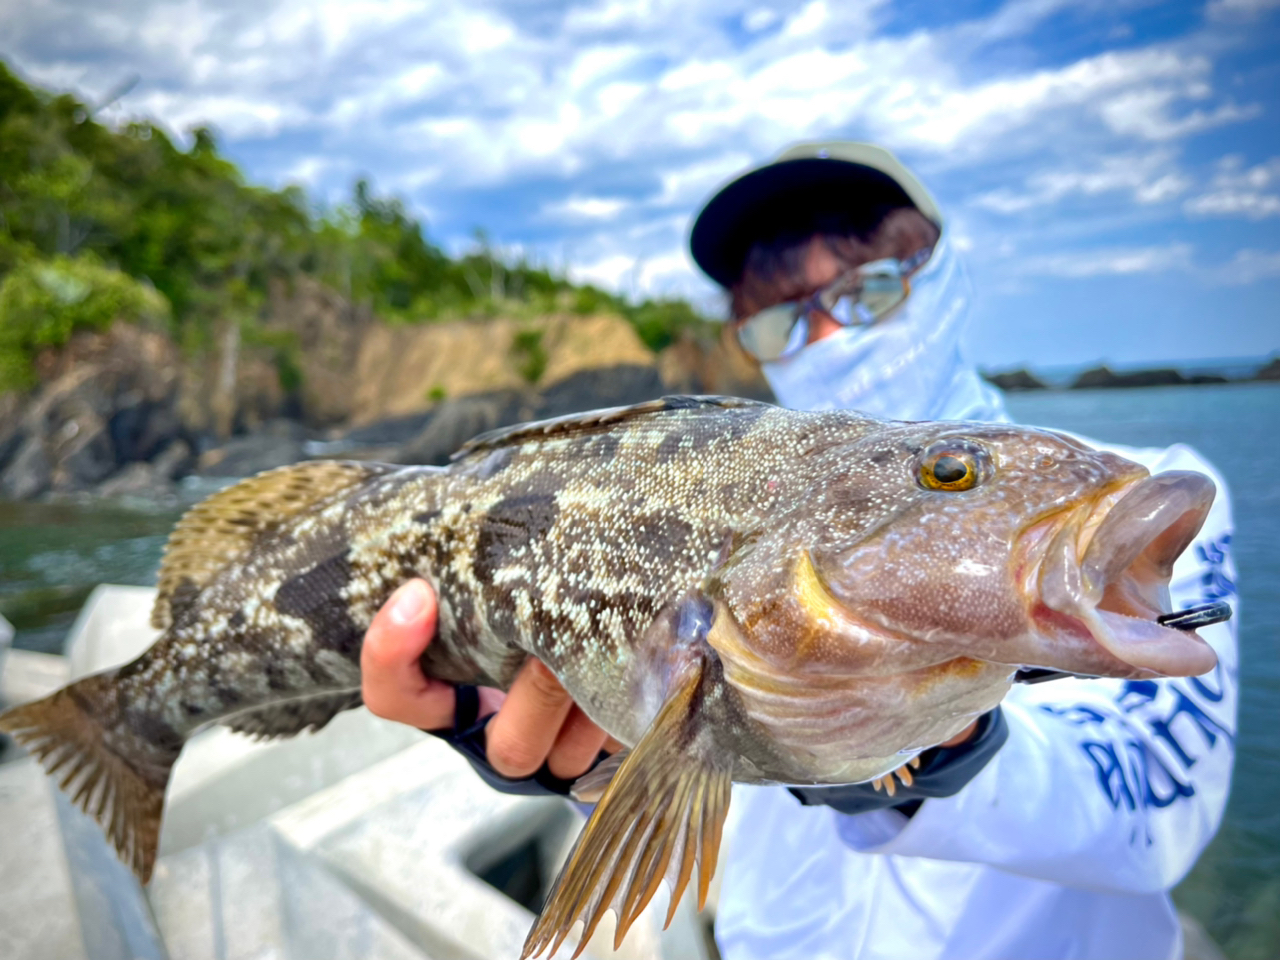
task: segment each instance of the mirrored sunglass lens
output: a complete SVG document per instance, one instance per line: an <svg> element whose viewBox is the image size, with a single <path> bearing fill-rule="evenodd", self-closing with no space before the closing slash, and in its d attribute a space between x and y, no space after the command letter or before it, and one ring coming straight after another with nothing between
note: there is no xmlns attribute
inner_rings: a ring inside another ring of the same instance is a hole
<svg viewBox="0 0 1280 960"><path fill-rule="evenodd" d="M907 286L902 277L895 274L872 274L865 277L863 285L857 297L859 304L865 309L858 312L868 314L878 319L903 302L907 294Z"/></svg>
<svg viewBox="0 0 1280 960"><path fill-rule="evenodd" d="M796 339L797 329L802 325L797 323L797 308L793 305L783 304L763 311L749 318L738 327L737 335L743 347L759 360L767 362L778 359L794 351L795 346L792 341Z"/></svg>

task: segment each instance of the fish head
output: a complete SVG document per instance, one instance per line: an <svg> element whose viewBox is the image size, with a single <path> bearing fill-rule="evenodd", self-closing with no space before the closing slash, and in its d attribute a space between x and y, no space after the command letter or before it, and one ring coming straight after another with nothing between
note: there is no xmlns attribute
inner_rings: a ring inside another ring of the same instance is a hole
<svg viewBox="0 0 1280 960"><path fill-rule="evenodd" d="M1051 431L1002 425L901 423L828 450L818 480L808 489L809 542L796 547L789 570L791 593L820 644L809 646L834 662L862 657L870 668L967 658L1015 667L1039 667L1087 675L1129 677L1200 675L1215 667L1216 655L1198 635L1161 626L1155 618L1171 610L1168 586L1174 562L1197 534L1216 495L1213 482L1201 474L1179 471L1154 475L1136 463Z"/></svg>

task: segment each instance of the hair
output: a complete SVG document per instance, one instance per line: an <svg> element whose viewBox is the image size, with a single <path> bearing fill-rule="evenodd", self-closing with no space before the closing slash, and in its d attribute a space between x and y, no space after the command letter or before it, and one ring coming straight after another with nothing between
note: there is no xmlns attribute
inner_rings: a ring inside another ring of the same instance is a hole
<svg viewBox="0 0 1280 960"><path fill-rule="evenodd" d="M940 237L940 229L913 206L877 206L867 209L865 216L855 220L847 215L836 215L823 222L810 223L804 228L784 231L755 242L749 249L740 278L730 289L731 316L738 319L748 314L748 304L797 298L812 293L804 276L805 258L814 243L821 243L848 269L876 260L888 258L905 259L920 250L935 245Z"/></svg>

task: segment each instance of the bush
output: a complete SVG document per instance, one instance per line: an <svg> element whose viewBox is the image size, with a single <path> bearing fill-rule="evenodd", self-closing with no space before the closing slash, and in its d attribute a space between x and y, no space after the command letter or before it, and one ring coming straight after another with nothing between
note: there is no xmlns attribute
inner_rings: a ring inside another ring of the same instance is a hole
<svg viewBox="0 0 1280 960"><path fill-rule="evenodd" d="M92 254L72 258L64 256L24 260L0 281L0 392L28 387L34 379L31 360L39 349L64 345L77 330L104 330L116 319L132 321L162 320L170 314L166 298L150 287L100 263Z"/></svg>
<svg viewBox="0 0 1280 960"><path fill-rule="evenodd" d="M657 353L673 343L683 331L695 331L713 326L712 322L699 315L688 302L681 300L646 300L638 305L625 308L625 314L636 330L639 336L649 349Z"/></svg>
<svg viewBox="0 0 1280 960"><path fill-rule="evenodd" d="M543 334L541 330L533 329L525 329L516 333L513 339L512 352L517 361L517 368L523 378L530 384L536 384L545 371L548 361L548 356L543 341Z"/></svg>

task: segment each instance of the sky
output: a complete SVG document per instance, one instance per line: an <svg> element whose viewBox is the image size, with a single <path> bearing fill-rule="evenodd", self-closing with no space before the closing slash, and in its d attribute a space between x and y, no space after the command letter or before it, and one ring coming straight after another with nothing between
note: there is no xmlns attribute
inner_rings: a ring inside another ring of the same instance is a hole
<svg viewBox="0 0 1280 960"><path fill-rule="evenodd" d="M1280 348L1280 0L1159 3L1146 0L805 0L792 4L719 0L432 0L0 0L0 56L31 81L100 101L133 75L139 82L99 116L114 124L147 116L179 135L207 123L253 182L303 185L322 202L341 202L359 176L403 197L436 242L458 253L483 229L495 245L631 296L678 294L720 311L723 302L686 254L689 221L716 187L799 140L870 139L895 151L929 185L970 268L976 293L969 351L986 368L1263 356Z"/></svg>

